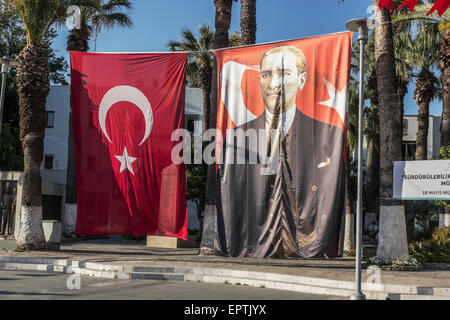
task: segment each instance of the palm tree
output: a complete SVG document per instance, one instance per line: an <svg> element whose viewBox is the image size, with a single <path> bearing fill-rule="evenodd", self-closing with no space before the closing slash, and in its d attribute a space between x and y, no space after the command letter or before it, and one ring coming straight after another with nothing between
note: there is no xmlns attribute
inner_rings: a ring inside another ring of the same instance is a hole
<svg viewBox="0 0 450 320"><path fill-rule="evenodd" d="M365 100L370 99L370 106L365 108L364 131L364 135L367 146L366 171L364 177L364 205L367 211L372 212L378 211L379 193L379 141L379 127L380 129L378 110L378 97L377 84L374 40L375 40L374 34L372 33L366 45L365 58L365 93ZM356 43L352 56L352 71L356 73L359 72L359 43Z"/></svg>
<svg viewBox="0 0 450 320"><path fill-rule="evenodd" d="M241 45L246 45L255 44L256 40L256 32L257 28L256 17L256 0L241 0L241 15L240 19L241 33Z"/></svg>
<svg viewBox="0 0 450 320"><path fill-rule="evenodd" d="M200 247L200 254L213 254L216 219L216 169L215 165L209 165L207 175L206 200L203 235ZM214 48L216 49L228 47L229 43L229 38L228 33L230 26L233 0L214 0L215 10L215 23ZM217 116L217 63L214 59L211 89L211 110L209 120L209 128L216 128Z"/></svg>
<svg viewBox="0 0 450 320"><path fill-rule="evenodd" d="M386 259L396 259L400 257L408 257L408 252L404 206L400 203L392 200L393 190L393 162L401 160L402 130L402 126L396 113L396 106L397 96L396 87L397 81L395 66L394 48L391 15L389 11L384 8L376 12L376 19L382 24L375 31L375 53L378 97L378 101L380 124L384 124L380 127L380 153L382 156L380 160L380 225L379 242L377 255L381 258ZM374 5L378 4L378 0L373 0Z"/></svg>
<svg viewBox="0 0 450 320"><path fill-rule="evenodd" d="M349 115L347 127L346 165L346 184L345 197L346 207L345 222L344 251L350 251L355 249L354 211L354 198L352 193L351 176L351 160L350 156L351 150L356 150L358 146L358 123L359 119L358 115L359 111L359 97L357 89L359 85L357 81L353 81L350 83L349 94Z"/></svg>
<svg viewBox="0 0 450 320"><path fill-rule="evenodd" d="M427 15L433 5L437 1L431 0L426 4L420 3L415 9L413 13L409 14L401 14L394 17L394 23L405 21L413 22L414 21L418 21L429 24L436 25L440 35L439 56L439 65L441 70L442 88L442 97L443 105L442 112L441 135L441 148L450 145L450 12L446 11L440 18L437 14ZM450 206L444 206L444 216L450 216Z"/></svg>
<svg viewBox="0 0 450 320"><path fill-rule="evenodd" d="M441 70L442 78L443 103L441 133L441 147L444 147L450 144L450 12L447 10L440 18L438 15L434 14L427 16L427 15L436 0L432 0L427 4L421 4L415 7L414 13L408 14L403 14L399 15L394 18L395 23L403 21L420 21L429 24L436 25L439 32L440 39L439 52L439 65Z"/></svg>
<svg viewBox="0 0 450 320"><path fill-rule="evenodd" d="M418 35L413 42L409 37L409 49L408 60L417 67L420 71L417 75L416 88L414 94L414 99L419 106L418 119L418 130L416 144L416 149L415 160L427 160L428 148L429 106L430 102L434 99L437 93L439 81L431 71L438 59L439 35L432 29L436 29L434 25L426 25L420 22L420 30Z"/></svg>
<svg viewBox="0 0 450 320"><path fill-rule="evenodd" d="M95 32L95 43L94 47L96 48L96 41L98 32L103 28L112 28L116 26L125 27L132 27L133 24L131 19L127 14L122 12L125 9L132 9L132 4L127 0L110 0L106 3L102 0L87 0L81 1L77 0L73 0L72 3L83 4L81 8L81 14L80 29L72 29L67 39L67 51L76 51L87 52L89 49L89 42L93 29ZM75 164L75 158L74 139L72 117L72 113L70 110L69 120L68 155L67 182L66 183L66 203L72 205L77 203Z"/></svg>
<svg viewBox="0 0 450 320"><path fill-rule="evenodd" d="M203 97L203 130L207 130L209 126L210 102L213 59L213 55L209 50L213 49L214 32L210 28L208 24L203 24L198 28L199 34L198 38L195 37L192 31L187 28L182 30L181 36L182 40L180 41L170 41L167 45L171 51L191 51L191 52L187 69L187 77L190 83L195 86L197 85L202 89Z"/></svg>
<svg viewBox="0 0 450 320"><path fill-rule="evenodd" d="M78 51L87 52L89 49L88 41L89 41L93 31L94 33L94 52L96 49L96 42L98 33L100 32L102 28L112 28L117 26L124 27L132 27L133 23L128 14L121 12L125 9L131 9L133 4L128 0L110 0L106 2L103 0L86 0L82 1L73 1L85 4L81 9L81 14L80 29L73 28L68 36L67 47L67 51Z"/></svg>
<svg viewBox="0 0 450 320"><path fill-rule="evenodd" d="M21 212L20 230L16 240L18 249L27 250L40 250L45 248L45 238L42 225L42 195L40 169L43 158L43 144L45 132L45 106L50 84L48 59L43 46L43 36L57 19L59 13L65 13L67 1L57 0L8 0L8 4L12 6L20 14L26 33L27 43L16 59L18 63L16 81L19 97L20 131L20 137L24 154L23 198Z"/></svg>
<svg viewBox="0 0 450 320"><path fill-rule="evenodd" d="M401 123L403 123L404 115L404 101L405 97L408 92L408 87L410 80L412 77L412 65L408 58L410 48L407 43L410 38L410 34L406 31L396 32L396 35L394 39L395 57L396 72L397 82L397 108L399 116Z"/></svg>
<svg viewBox="0 0 450 320"><path fill-rule="evenodd" d="M397 16L401 14L407 14L408 10L406 6L402 9L398 9L403 2L403 0L394 0L394 10L392 15L393 25L393 34L394 46L395 62L397 85L397 116L403 128L404 116L404 101L405 97L408 92L408 85L412 77L412 71L413 65L408 61L409 47L406 40L411 37L410 36L412 25L411 21L396 21ZM421 0L417 3L422 4ZM403 131L400 133L403 135Z"/></svg>

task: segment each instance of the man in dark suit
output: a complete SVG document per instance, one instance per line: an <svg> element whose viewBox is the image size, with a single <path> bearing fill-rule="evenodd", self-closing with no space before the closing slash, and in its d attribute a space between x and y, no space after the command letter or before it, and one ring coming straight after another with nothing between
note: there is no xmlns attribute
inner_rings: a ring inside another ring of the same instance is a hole
<svg viewBox="0 0 450 320"><path fill-rule="evenodd" d="M228 133L222 150L224 162L218 169L218 209L215 247L217 251L229 256L274 257L303 257L307 258L334 257L338 255L339 232L344 205L345 176L343 158L344 134L340 129L328 124L317 121L301 113L295 104L298 91L302 90L307 80L305 56L299 48L291 45L272 47L262 56L261 63L260 86L266 110L260 117L236 128Z"/></svg>

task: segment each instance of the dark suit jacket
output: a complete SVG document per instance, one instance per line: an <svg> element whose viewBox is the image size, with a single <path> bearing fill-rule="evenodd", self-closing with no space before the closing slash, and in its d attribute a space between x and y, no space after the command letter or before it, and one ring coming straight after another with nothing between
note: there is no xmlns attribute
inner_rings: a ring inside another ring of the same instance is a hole
<svg viewBox="0 0 450 320"><path fill-rule="evenodd" d="M226 162L218 167L217 217L215 247L217 252L228 256L271 257L297 256L306 258L333 257L338 255L339 236L341 219L344 209L345 182L344 149L344 133L338 128L315 120L303 114L297 109L294 119L287 136L283 141L278 173L270 176L260 174L265 167L258 156L258 164L247 164L251 154L255 149L254 143L246 142L245 153L246 164L230 164ZM252 129L256 130L265 129L265 114L237 128L244 130ZM230 142L226 140L222 149L225 161L230 150L224 147Z"/></svg>

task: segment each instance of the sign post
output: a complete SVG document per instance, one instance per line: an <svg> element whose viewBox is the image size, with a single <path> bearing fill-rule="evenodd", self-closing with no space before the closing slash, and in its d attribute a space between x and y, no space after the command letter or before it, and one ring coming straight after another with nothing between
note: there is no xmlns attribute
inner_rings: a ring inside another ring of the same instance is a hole
<svg viewBox="0 0 450 320"><path fill-rule="evenodd" d="M351 31L358 32L358 40L360 44L360 69L359 92L359 117L358 140L358 181L357 204L357 214L356 243L356 258L355 291L350 298L352 300L365 300L366 298L361 289L361 271L362 249L362 198L363 176L363 132L364 82L364 53L365 45L368 39L368 30L367 23L368 19L362 18L349 21L346 25L347 29Z"/></svg>

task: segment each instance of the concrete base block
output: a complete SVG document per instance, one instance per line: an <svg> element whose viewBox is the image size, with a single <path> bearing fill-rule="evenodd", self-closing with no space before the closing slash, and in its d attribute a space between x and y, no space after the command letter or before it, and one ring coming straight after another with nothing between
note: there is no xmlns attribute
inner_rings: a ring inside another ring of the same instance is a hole
<svg viewBox="0 0 450 320"><path fill-rule="evenodd" d="M354 234L355 216L352 214L345 214L345 229L344 246L344 250L347 251L354 250L355 248L355 232Z"/></svg>
<svg viewBox="0 0 450 320"><path fill-rule="evenodd" d="M407 258L408 256L408 247L406 231L406 226L404 206L394 205L396 206L380 206L380 211L379 242L377 252L377 256L382 259L391 260L395 260L400 257Z"/></svg>
<svg viewBox="0 0 450 320"><path fill-rule="evenodd" d="M76 228L77 208L77 204L72 204L66 203L65 206L64 218L63 225L63 229L64 233L71 235L75 233Z"/></svg>
<svg viewBox="0 0 450 320"><path fill-rule="evenodd" d="M180 239L168 237L156 236L148 236L147 239L147 247L160 248L194 248L198 247L196 241L196 237L194 236L189 236L187 241Z"/></svg>
<svg viewBox="0 0 450 320"><path fill-rule="evenodd" d="M47 220L42 222L43 226L45 238L45 240L50 250L55 249L59 250L59 245L61 242L62 228L62 224L60 221L52 220Z"/></svg>

